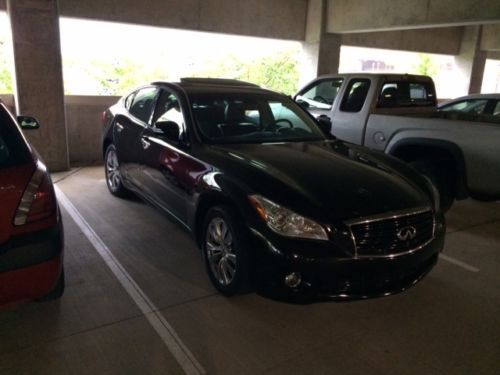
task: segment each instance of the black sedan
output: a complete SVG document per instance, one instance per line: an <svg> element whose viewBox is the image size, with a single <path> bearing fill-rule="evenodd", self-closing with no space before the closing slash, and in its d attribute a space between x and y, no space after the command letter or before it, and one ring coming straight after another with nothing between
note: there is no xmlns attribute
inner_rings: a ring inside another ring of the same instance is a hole
<svg viewBox="0 0 500 375"><path fill-rule="evenodd" d="M103 114L104 124L103 148L107 185L112 194L122 197L132 192L168 214L193 233L202 251L208 273L215 287L226 296L239 293L252 283L288 295L343 299L387 295L404 290L417 282L434 266L443 247L445 228L443 216L439 211L439 197L431 183L408 166L391 157L334 139L327 130L288 97L239 81L204 79L184 79L179 83L156 82L140 88L125 96Z"/></svg>

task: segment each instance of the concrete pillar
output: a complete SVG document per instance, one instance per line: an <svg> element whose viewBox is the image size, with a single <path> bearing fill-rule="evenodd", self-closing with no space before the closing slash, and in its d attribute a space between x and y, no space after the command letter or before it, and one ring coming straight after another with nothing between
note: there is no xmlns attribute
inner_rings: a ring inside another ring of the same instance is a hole
<svg viewBox="0 0 500 375"><path fill-rule="evenodd" d="M51 171L69 170L68 144L64 105L64 96L57 0L7 0L7 11L11 22L15 66L16 106L18 114L31 115L36 117L41 123L41 129L27 131L26 135L41 155Z"/></svg>
<svg viewBox="0 0 500 375"><path fill-rule="evenodd" d="M456 96L464 95L474 93L480 93L486 60L487 52L481 50L481 44L482 26L467 26L464 29L459 55L455 56L455 62L459 72L460 78L460 82L463 82L463 86Z"/></svg>
<svg viewBox="0 0 500 375"><path fill-rule="evenodd" d="M300 82L303 84L311 80L321 74L338 73L340 55L341 37L337 34L330 34L326 32L327 12L327 0L309 0L307 14L305 40L303 44L304 59L303 57L301 76L304 82Z"/></svg>
<svg viewBox="0 0 500 375"><path fill-rule="evenodd" d="M341 41L341 34L333 34L324 32L321 38L319 51L318 62L318 75L327 74L337 74L339 67L340 63Z"/></svg>

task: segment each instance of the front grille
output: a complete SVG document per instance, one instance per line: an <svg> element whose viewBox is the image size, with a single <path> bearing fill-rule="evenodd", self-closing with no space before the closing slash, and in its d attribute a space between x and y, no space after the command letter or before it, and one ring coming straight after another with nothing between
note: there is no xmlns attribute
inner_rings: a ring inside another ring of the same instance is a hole
<svg viewBox="0 0 500 375"><path fill-rule="evenodd" d="M395 255L413 250L423 245L431 240L434 234L434 217L431 210L427 209L425 210L419 210L409 213L402 213L391 215L386 218L382 218L359 220L355 222L348 223L355 243L356 251L356 256L382 256Z"/></svg>

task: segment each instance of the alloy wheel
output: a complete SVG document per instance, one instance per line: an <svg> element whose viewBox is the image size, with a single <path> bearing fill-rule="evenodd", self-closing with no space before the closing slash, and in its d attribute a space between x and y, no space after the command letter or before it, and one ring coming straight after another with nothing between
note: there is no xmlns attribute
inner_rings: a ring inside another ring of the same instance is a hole
<svg viewBox="0 0 500 375"><path fill-rule="evenodd" d="M220 217L213 217L209 223L206 233L205 244L209 265L213 275L221 285L226 286L230 285L235 278L237 267L237 256L233 249L233 237L230 228L224 219Z"/></svg>
<svg viewBox="0 0 500 375"><path fill-rule="evenodd" d="M113 148L109 149L107 154L106 163L107 181L109 186L112 191L116 191L120 188L121 180L119 168L119 164L115 150Z"/></svg>

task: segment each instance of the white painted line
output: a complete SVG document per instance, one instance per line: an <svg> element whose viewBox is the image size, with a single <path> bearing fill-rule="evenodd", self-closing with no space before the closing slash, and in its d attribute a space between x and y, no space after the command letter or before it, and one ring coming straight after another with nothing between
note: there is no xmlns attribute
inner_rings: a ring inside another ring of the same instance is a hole
<svg viewBox="0 0 500 375"><path fill-rule="evenodd" d="M439 256L442 259L446 261L462 268L471 272L475 272L473 273L479 272L479 268L477 268L466 263L441 253Z"/></svg>
<svg viewBox="0 0 500 375"><path fill-rule="evenodd" d="M142 312L156 332L161 338L167 347L187 375L199 375L207 373L182 341L169 323L161 314L158 309L111 252L109 249L63 192L56 185L55 187L59 203L63 206L82 232L87 238L126 291Z"/></svg>

